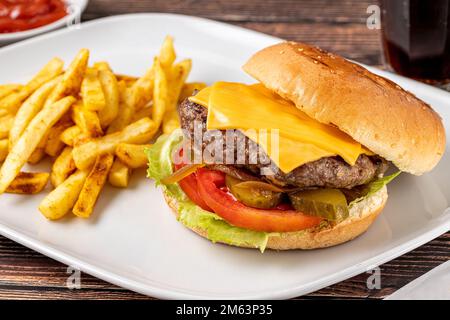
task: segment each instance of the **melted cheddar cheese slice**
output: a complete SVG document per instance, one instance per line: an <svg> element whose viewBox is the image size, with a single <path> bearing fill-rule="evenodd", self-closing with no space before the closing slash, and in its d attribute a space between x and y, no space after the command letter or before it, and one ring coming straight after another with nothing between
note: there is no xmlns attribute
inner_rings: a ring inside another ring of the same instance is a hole
<svg viewBox="0 0 450 320"><path fill-rule="evenodd" d="M190 98L191 101L208 108L207 130L216 130L239 129L250 139L259 144L272 160L283 172L287 173L304 164L325 157L340 155L349 165L354 165L361 153L372 154L366 148L336 127L318 122L307 115L290 102L281 98L260 84L250 85L227 82L218 82L200 91L197 95ZM276 136L278 141L272 141L272 133L279 133ZM261 136L261 132L269 134Z"/></svg>

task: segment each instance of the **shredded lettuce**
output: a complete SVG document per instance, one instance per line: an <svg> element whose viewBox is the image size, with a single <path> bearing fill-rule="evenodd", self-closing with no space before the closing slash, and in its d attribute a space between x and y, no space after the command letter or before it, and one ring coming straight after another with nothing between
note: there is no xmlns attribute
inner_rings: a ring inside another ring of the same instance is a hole
<svg viewBox="0 0 450 320"><path fill-rule="evenodd" d="M396 178L401 172L402 171L399 171L391 175L380 178L371 182L364 186L364 187L361 193L361 196L355 199L349 203L349 207L350 207L355 204L374 194L380 190L386 185Z"/></svg>
<svg viewBox="0 0 450 320"><path fill-rule="evenodd" d="M191 229L200 229L206 231L208 239L214 242L221 242L232 245L247 246L258 248L263 252L267 244L269 234L264 232L259 232L236 227L231 225L215 214L204 210L192 202L184 193L178 184L163 185L160 180L172 174L172 163L171 159L172 153L182 140L182 134L181 130L176 130L170 135L163 135L158 139L156 143L145 151L149 160L149 167L147 173L148 177L154 179L157 186L161 186L164 192L168 196L175 199L178 203L179 221Z"/></svg>

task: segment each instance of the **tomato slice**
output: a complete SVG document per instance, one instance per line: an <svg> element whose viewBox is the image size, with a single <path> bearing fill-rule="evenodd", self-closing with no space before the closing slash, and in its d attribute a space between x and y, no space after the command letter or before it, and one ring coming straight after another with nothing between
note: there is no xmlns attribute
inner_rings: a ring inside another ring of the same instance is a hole
<svg viewBox="0 0 450 320"><path fill-rule="evenodd" d="M196 172L198 189L198 194L203 201L218 215L231 224L235 226L257 231L272 232L289 232L302 230L317 226L321 222L322 218L307 215L293 210L286 210L274 209L266 210L249 207L237 201L228 193L224 190L225 182L225 174L221 172L201 168Z"/></svg>
<svg viewBox="0 0 450 320"><path fill-rule="evenodd" d="M196 204L206 211L213 212L213 211L206 203L203 199L198 192L198 186L196 177L196 173L194 173L177 182L183 191L189 198L191 200ZM184 165L185 164L178 164L180 165L175 165L175 170L177 170L181 169Z"/></svg>

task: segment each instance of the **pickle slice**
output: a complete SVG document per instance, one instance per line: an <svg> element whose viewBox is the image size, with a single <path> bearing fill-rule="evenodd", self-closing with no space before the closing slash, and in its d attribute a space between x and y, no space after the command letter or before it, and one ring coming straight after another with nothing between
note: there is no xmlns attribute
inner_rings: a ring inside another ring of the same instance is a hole
<svg viewBox="0 0 450 320"><path fill-rule="evenodd" d="M226 184L229 190L234 197L239 201L248 206L256 208L264 209L268 209L276 207L280 203L282 199L283 193L260 188L250 188L246 186L240 186L238 185L244 181L235 178L227 174L226 179Z"/></svg>
<svg viewBox="0 0 450 320"><path fill-rule="evenodd" d="M345 195L339 189L318 189L312 190L302 191L290 194L289 197L293 207L297 210L309 215L319 216L325 219L338 222L346 219L349 215L349 211L347 201Z"/></svg>

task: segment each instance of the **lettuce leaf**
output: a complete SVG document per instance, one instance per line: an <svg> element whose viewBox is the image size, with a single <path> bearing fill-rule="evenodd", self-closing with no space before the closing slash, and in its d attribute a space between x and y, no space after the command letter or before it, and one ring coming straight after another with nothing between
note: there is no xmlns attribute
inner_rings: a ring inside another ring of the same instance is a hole
<svg viewBox="0 0 450 320"><path fill-rule="evenodd" d="M364 186L363 190L361 192L361 196L355 199L349 203L349 207L350 206L363 200L367 197L369 197L374 194L380 190L386 185L396 178L401 172L402 171L399 171L391 175L380 178L371 182Z"/></svg>
<svg viewBox="0 0 450 320"><path fill-rule="evenodd" d="M181 142L183 137L181 130L176 130L172 134L159 137L156 143L146 150L146 154L149 160L149 167L147 172L147 176L155 180L157 186L161 186L164 193L178 202L179 221L189 228L194 229L199 228L207 232L207 238L213 242L223 242L231 245L248 246L258 248L263 252L267 244L269 233L253 231L237 227L231 225L215 214L204 210L192 202L184 193L178 184L163 185L160 180L172 174L172 153Z"/></svg>

